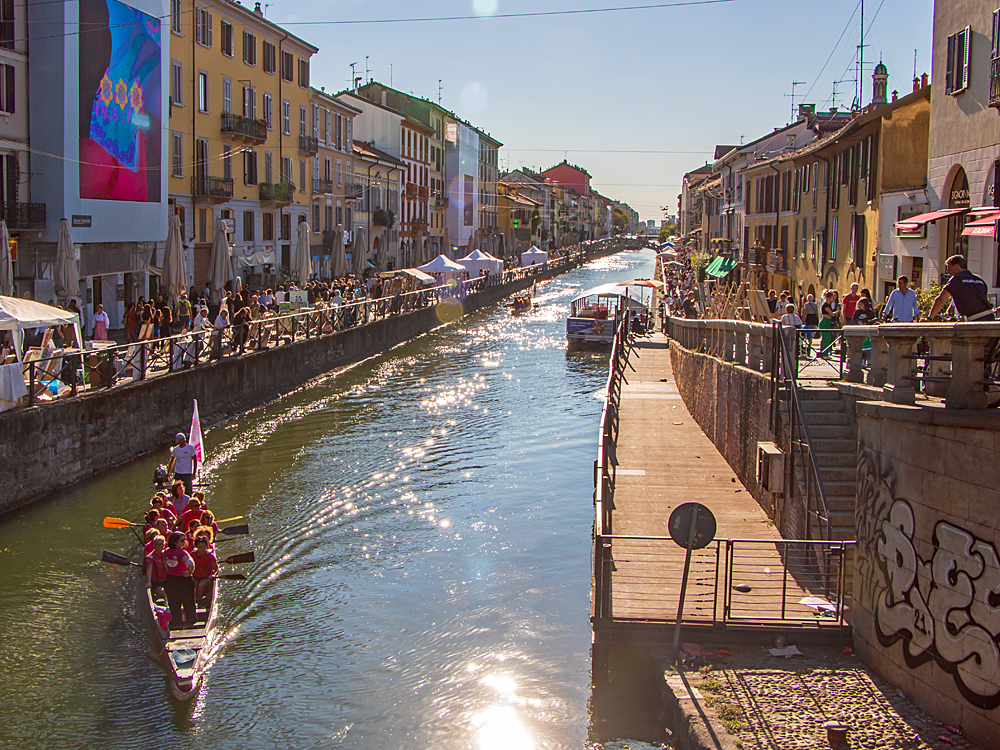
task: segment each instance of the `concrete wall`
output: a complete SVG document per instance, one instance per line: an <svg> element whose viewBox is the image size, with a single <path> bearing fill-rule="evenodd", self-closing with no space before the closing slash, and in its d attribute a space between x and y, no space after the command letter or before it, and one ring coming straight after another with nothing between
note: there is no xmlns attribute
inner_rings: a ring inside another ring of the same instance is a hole
<svg viewBox="0 0 1000 750"><path fill-rule="evenodd" d="M859 452L856 529L858 543L854 584L855 608L853 621L855 650L869 667L903 691L915 703L985 747L1000 747L1000 601L1000 567L997 550L1000 534L996 521L1000 500L1000 439L995 414L950 412L944 409L859 402Z"/></svg>
<svg viewBox="0 0 1000 750"><path fill-rule="evenodd" d="M192 399L197 399L206 425L269 402L338 367L358 362L442 325L433 306L330 335L297 342L136 383L39 406L0 414L0 515L32 503L57 490L170 444L173 434L190 423ZM542 279L555 277L570 267L561 268L495 287L467 297L464 308L466 314L491 304Z"/></svg>
<svg viewBox="0 0 1000 750"><path fill-rule="evenodd" d="M770 517L774 518L776 509L772 495L761 488L757 480L757 442L775 440L769 429L770 380L768 375L725 363L713 357L690 351L671 341L670 346L672 371L683 401L695 420L715 445L744 485ZM804 526L804 516L800 518L789 513L784 521L788 528L778 528L786 538L801 538L797 527Z"/></svg>

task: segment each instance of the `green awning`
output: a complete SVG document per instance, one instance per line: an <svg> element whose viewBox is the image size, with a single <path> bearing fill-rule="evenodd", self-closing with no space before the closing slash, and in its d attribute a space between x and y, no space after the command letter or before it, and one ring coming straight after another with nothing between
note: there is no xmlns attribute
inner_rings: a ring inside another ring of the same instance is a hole
<svg viewBox="0 0 1000 750"><path fill-rule="evenodd" d="M705 273L716 278L721 279L725 277L736 267L737 263L735 260L721 257L717 257L705 268Z"/></svg>

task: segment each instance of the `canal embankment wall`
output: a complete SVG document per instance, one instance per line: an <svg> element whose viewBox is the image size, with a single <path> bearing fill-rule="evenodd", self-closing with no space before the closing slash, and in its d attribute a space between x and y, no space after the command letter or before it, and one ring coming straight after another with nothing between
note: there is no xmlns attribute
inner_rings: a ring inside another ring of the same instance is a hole
<svg viewBox="0 0 1000 750"><path fill-rule="evenodd" d="M193 398L197 400L205 427L275 400L336 369L355 364L445 324L434 305L323 336L311 338L126 385L0 414L0 516L49 497L52 493L154 451L172 445L174 434L190 423ZM463 302L463 316L491 305L516 292L577 267L570 264L469 294ZM587 260L620 251L618 247L588 255Z"/></svg>

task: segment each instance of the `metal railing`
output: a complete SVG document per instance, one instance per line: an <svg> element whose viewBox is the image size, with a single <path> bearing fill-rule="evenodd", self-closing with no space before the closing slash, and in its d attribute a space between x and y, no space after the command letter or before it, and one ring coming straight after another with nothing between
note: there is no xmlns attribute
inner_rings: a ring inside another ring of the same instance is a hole
<svg viewBox="0 0 1000 750"><path fill-rule="evenodd" d="M854 542L804 540L718 539L693 553L682 618L685 624L717 627L786 624L790 625L847 628L851 622ZM675 623L677 615L680 590L680 575L685 553L670 537L605 534L601 539L603 553L593 579L606 589L594 601L602 607L594 613L607 622ZM633 592L640 586L643 595L612 598L610 589L616 585Z"/></svg>
<svg viewBox="0 0 1000 750"><path fill-rule="evenodd" d="M319 145L318 137L299 135L299 151L309 155L314 155L318 153Z"/></svg>
<svg viewBox="0 0 1000 750"><path fill-rule="evenodd" d="M221 123L221 132L225 133L229 133L262 142L267 140L267 127L266 123L260 120L256 120L232 113L223 113Z"/></svg>
<svg viewBox="0 0 1000 750"><path fill-rule="evenodd" d="M313 179L313 193L320 194L332 194L333 190L333 179Z"/></svg>
<svg viewBox="0 0 1000 750"><path fill-rule="evenodd" d="M46 203L0 202L0 218L5 220L9 229L16 230L45 229L46 224Z"/></svg>
<svg viewBox="0 0 1000 750"><path fill-rule="evenodd" d="M294 183L283 181L278 183L260 183L258 187L259 189L259 200L263 202L286 203L291 203L293 199L295 188Z"/></svg>
<svg viewBox="0 0 1000 750"><path fill-rule="evenodd" d="M424 308L450 298L462 300L475 293L585 261L587 252L576 250L546 263L462 281L455 286L444 285L333 306L260 318L243 325L232 325L220 330L209 328L199 331L85 350L69 349L26 361L22 366L28 392L27 407L42 404L57 396L76 395L146 380L154 376L205 365L214 361L260 352L301 340L330 335L348 329Z"/></svg>
<svg viewBox="0 0 1000 750"><path fill-rule="evenodd" d="M988 105L990 107L996 108L1000 107L1000 57L991 59L990 86Z"/></svg>
<svg viewBox="0 0 1000 750"><path fill-rule="evenodd" d="M788 473L793 480L800 470L802 499L806 513L806 537L812 539L813 519L818 523L819 540L828 541L831 537L831 525L830 512L822 477L816 458L802 402L798 378L799 374L797 356L799 345L799 331L791 327L784 327L776 320L772 325L772 357L770 387L770 428L772 433L781 435L782 429L781 403L788 403L788 419L787 432L790 462Z"/></svg>
<svg viewBox="0 0 1000 750"><path fill-rule="evenodd" d="M222 200L233 198L234 193L234 180L230 178L203 176L192 176L192 195L196 197L201 197L214 198Z"/></svg>

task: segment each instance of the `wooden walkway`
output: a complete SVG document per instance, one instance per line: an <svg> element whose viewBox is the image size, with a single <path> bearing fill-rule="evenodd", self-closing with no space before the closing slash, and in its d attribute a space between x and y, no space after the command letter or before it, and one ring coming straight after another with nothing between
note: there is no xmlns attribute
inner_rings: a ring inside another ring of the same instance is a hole
<svg viewBox="0 0 1000 750"><path fill-rule="evenodd" d="M669 537L667 524L671 512L679 505L693 500L710 507L718 522L717 539L750 539L762 541L735 547L730 614L756 620L779 616L783 605L795 617L812 618L813 610L796 602L808 593L791 576L782 597L784 570L782 555L795 555L778 543L782 537L687 410L674 382L666 336L658 334L637 340L630 356L621 395L619 436L612 462L617 461L614 482L610 576L611 616L614 620L674 621L685 553L670 539L624 539L620 537ZM717 542L694 554L684 620L705 621L720 617L725 583L725 545ZM741 584L752 587L747 593L732 589Z"/></svg>

